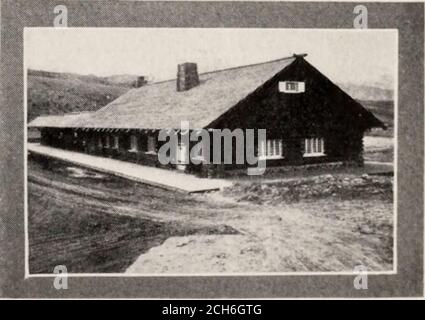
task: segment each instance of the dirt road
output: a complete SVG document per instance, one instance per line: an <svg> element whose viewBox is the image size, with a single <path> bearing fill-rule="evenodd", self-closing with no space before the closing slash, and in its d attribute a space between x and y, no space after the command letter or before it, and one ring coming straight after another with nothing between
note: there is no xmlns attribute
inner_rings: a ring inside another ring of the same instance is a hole
<svg viewBox="0 0 425 320"><path fill-rule="evenodd" d="M138 258L134 264L126 270L130 273L217 273L323 271L352 271L356 265L363 265L374 271L392 270L392 202L373 199L365 200L359 199L342 201L329 199L303 201L290 204L257 205L249 202L239 203L232 199L228 203L229 209L217 210L211 217L192 214L186 221L208 221L212 223L223 223L239 231L238 235L192 235L184 237L170 237L161 246L153 248ZM201 202L222 202L230 199L217 194L199 196Z"/></svg>
<svg viewBox="0 0 425 320"><path fill-rule="evenodd" d="M388 189L376 181L364 182L376 188L377 194L353 193L352 197L341 198L338 193L295 201L274 201L263 203L248 199L243 199L244 189L206 194L188 195L163 190L57 164L47 170L31 161L29 171L29 183L30 269L34 272L46 272L59 263L69 264L72 272L185 273L247 272L326 271L352 271L355 266L361 264L367 266L370 271L388 270L392 269L392 195L388 196Z"/></svg>

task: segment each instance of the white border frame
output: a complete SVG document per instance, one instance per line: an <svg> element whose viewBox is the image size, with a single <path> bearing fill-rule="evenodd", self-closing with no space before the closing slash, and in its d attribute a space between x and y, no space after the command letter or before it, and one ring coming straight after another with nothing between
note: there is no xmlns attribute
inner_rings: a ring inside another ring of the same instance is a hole
<svg viewBox="0 0 425 320"><path fill-rule="evenodd" d="M393 198L393 270L385 271L374 271L363 273L369 275L397 275L398 265L397 231L398 227L398 183L397 179L398 167L398 103L399 45L399 34L398 29L393 28L383 29L339 29L335 28L331 29L319 28L312 29L306 28L296 28L297 31L322 32L330 31L355 32L396 32L395 50L394 52L396 59L394 85L394 157L393 161L394 169ZM66 277L174 277L216 277L239 276L336 276L344 275L355 276L361 273L352 271L340 271L332 272L312 271L310 272L263 272L241 273L134 273L130 274L124 273L67 273ZM52 27L24 27L23 34L23 63L24 95L24 166L24 219L25 241L25 279L34 278L54 278L59 275L53 273L49 274L44 273L36 274L30 274L29 269L29 250L28 227L28 195L27 144L27 71L25 47L26 30L37 29L63 29ZM157 29L155 28L107 28L104 27L95 29ZM258 29L267 29L292 30L295 28L255 28ZM65 29L83 29L78 27L68 27ZM179 29L177 28L160 28L163 29ZM225 28L228 29L244 29L242 28ZM186 29L201 29L199 28L183 28ZM205 29L216 29L214 28L202 28ZM96 27L87 27L91 29ZM311 1L309 0L300 0L303 1Z"/></svg>

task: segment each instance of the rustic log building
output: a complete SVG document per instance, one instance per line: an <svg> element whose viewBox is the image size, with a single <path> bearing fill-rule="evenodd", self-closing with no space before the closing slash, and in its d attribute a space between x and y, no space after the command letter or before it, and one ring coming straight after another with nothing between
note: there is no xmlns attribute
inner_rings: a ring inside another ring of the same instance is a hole
<svg viewBox="0 0 425 320"><path fill-rule="evenodd" d="M386 128L382 122L305 60L305 55L294 55L290 57L268 62L198 74L196 63L186 63L179 65L177 79L150 84L131 90L96 112L47 116L40 116L27 125L31 128L38 128L41 133L41 143L50 146L130 161L146 165L160 166L157 153L159 147L158 132L162 129L179 129L181 121L189 121L190 130L205 128L209 130L227 128L231 130L238 128L267 129L267 141L261 145L256 145L257 154L266 159L267 167L284 166L295 166L316 163L338 162L363 164L363 133L374 127ZM222 175L237 169L247 168L248 164L191 165L171 166L191 172L198 172L203 176Z"/></svg>

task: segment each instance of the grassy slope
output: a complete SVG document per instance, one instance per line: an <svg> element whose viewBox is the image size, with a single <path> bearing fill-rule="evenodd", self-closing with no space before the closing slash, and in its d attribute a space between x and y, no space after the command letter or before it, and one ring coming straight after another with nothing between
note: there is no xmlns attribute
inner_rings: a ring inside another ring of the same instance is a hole
<svg viewBox="0 0 425 320"><path fill-rule="evenodd" d="M67 75L57 74L53 77L41 72L30 72L28 76L28 122L40 115L55 114L83 111L94 111L104 106L126 92L132 87L131 82L126 83L114 81L108 82L98 77L90 76Z"/></svg>

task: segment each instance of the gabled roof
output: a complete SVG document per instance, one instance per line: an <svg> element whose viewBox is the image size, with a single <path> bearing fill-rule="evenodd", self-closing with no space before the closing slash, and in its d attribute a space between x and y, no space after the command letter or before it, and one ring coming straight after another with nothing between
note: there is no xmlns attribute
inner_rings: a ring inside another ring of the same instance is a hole
<svg viewBox="0 0 425 320"><path fill-rule="evenodd" d="M179 129L182 121L189 121L190 128L197 129L207 127L254 91L294 62L300 55L289 57L267 62L199 74L200 84L190 90L178 92L175 79L155 83L131 90L121 96L98 111L92 112L74 113L56 116L41 116L30 122L27 127L89 128L136 129ZM365 128L380 127L385 128L384 124L371 113L303 59L307 66L328 83L333 98L338 97L344 101L347 113L362 117Z"/></svg>
<svg viewBox="0 0 425 320"><path fill-rule="evenodd" d="M294 61L296 57L289 57L268 62L204 73L199 75L200 82L198 86L187 91L177 92L175 79L151 84L137 89L132 89L104 107L84 118L72 117L65 121L59 121L51 116L38 118L32 121L28 126L39 127L48 126L102 128L136 128L145 129L180 128L180 121L189 121L190 128L204 128L241 100Z"/></svg>

